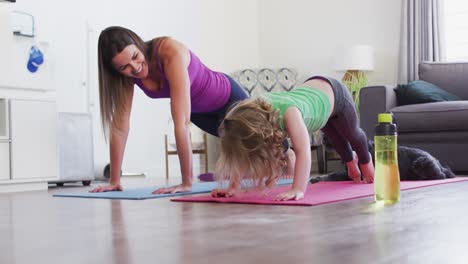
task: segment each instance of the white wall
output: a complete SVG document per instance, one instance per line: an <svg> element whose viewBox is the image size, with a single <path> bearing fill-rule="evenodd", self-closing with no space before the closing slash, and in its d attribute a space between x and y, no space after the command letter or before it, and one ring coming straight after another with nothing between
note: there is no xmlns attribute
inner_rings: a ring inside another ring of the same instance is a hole
<svg viewBox="0 0 468 264"><path fill-rule="evenodd" d="M313 74L320 74L341 78L343 73L336 72L333 66L334 54L342 48L358 44L368 44L374 46L375 60L374 72L369 73L369 84L384 84L396 82L401 0L354 0L350 1L336 0L259 0L259 29L260 61L263 66L289 66L298 70L301 78L309 77Z"/></svg>
<svg viewBox="0 0 468 264"><path fill-rule="evenodd" d="M265 66L287 66L298 69L302 77L312 74L326 74L340 78L340 73L335 72L332 66L333 55L338 47L356 44L369 44L373 46L376 54L375 71L370 74L370 83L394 83L396 79L400 7L402 1L374 0L355 0L351 1L333 0L326 1L312 0L105 0L96 1L22 0L12 5L14 9L32 13L36 18L38 39L48 42L54 56L53 78L52 85L56 90L59 112L92 112L94 116L95 132L95 160L98 173L108 161L108 148L103 141L98 112L99 104L97 92L96 47L98 33L104 28L111 25L121 25L132 29L146 39L164 35L169 35L183 42L211 68L228 73L243 68ZM130 172L146 172L151 177L163 177L165 168L164 157L164 135L170 115L168 100L151 100L138 91L135 98L131 127L123 170ZM177 162L174 158L171 171L178 171ZM210 164L214 163L215 155L211 155Z"/></svg>

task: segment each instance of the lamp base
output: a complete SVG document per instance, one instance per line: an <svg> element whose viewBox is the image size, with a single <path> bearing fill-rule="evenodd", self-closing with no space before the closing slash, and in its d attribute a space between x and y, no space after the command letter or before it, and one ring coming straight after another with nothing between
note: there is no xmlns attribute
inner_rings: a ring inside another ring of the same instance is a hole
<svg viewBox="0 0 468 264"><path fill-rule="evenodd" d="M342 81L347 87L351 94L356 106L356 107L358 111L359 105L359 95L361 88L367 86L368 82L367 76L364 71L356 70L349 70L347 71L346 71L342 79Z"/></svg>
<svg viewBox="0 0 468 264"><path fill-rule="evenodd" d="M347 82L354 82L358 79L360 79L364 77L367 82L367 77L363 71L357 70L347 70L342 78L342 81L346 83Z"/></svg>

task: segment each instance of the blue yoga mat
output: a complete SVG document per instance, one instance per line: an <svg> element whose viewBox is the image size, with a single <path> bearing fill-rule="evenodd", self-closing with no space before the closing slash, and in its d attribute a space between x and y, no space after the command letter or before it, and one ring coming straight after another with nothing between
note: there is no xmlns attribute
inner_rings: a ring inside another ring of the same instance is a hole
<svg viewBox="0 0 468 264"><path fill-rule="evenodd" d="M183 192L171 194L161 194L155 195L151 193L158 188L167 187L163 186L157 187L158 186L149 187L128 189L124 189L124 191L118 191L95 193L84 192L80 193L76 193L54 194L54 197L86 198L107 199L115 199L138 200L151 199L167 197L206 193L210 192L214 189L219 187L218 182L205 182L201 183L196 183L192 185L192 191L188 192ZM286 185L292 183L292 179L281 179L278 181L278 185Z"/></svg>

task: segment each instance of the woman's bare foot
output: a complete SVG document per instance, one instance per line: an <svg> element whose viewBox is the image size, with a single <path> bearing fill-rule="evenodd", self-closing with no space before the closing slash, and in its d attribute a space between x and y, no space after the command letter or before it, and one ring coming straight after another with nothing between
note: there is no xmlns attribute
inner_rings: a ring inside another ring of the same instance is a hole
<svg viewBox="0 0 468 264"><path fill-rule="evenodd" d="M374 166L371 158L369 162L369 163L359 165L364 179L364 183L373 183L374 179ZM371 155L370 152L369 155Z"/></svg>
<svg viewBox="0 0 468 264"><path fill-rule="evenodd" d="M361 178L361 173L358 166L358 159L356 154L353 150L353 160L349 162L346 163L348 175L348 177L354 181L356 183L362 183Z"/></svg>

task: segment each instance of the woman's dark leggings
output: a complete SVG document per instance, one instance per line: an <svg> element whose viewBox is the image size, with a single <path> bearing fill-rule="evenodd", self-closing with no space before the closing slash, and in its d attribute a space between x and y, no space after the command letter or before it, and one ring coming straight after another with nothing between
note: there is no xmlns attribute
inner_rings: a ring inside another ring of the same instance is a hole
<svg viewBox="0 0 468 264"><path fill-rule="evenodd" d="M367 137L364 132L360 127L358 123L358 119L354 102L350 93L346 86L335 79L321 76L315 76L306 80L316 79L320 79L328 82L332 87L334 94L335 103L333 112L325 126L321 129L322 131L338 153L344 163L352 161L353 159L352 151L354 150L358 157L360 164L365 164L370 161L370 157L367 142Z"/></svg>
<svg viewBox="0 0 468 264"><path fill-rule="evenodd" d="M218 132L218 128L225 116L227 111L231 105L237 102L248 98L247 94L241 86L234 80L230 76L226 75L229 80L231 87L230 97L225 105L221 108L217 110L212 112L200 113L191 113L191 121L198 127L202 130L214 136L219 137Z"/></svg>

